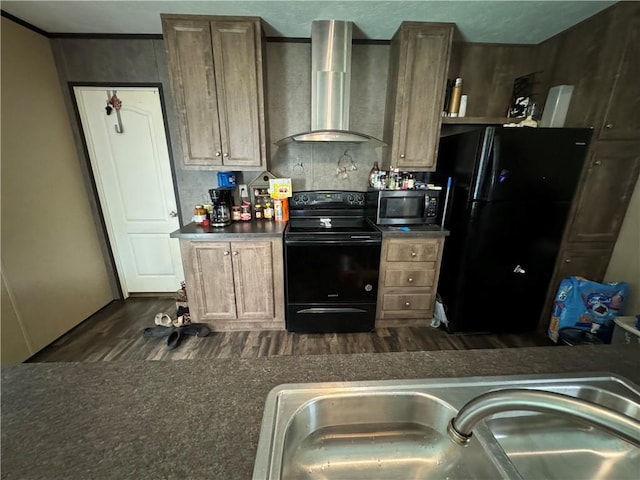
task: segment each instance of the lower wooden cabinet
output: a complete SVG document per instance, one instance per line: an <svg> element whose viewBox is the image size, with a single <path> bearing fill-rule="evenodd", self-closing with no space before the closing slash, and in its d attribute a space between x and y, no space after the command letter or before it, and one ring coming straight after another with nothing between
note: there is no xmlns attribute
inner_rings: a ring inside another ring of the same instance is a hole
<svg viewBox="0 0 640 480"><path fill-rule="evenodd" d="M444 238L426 238L412 237L383 239L381 257L377 309L376 327L384 327L418 325L425 325L433 316L440 265L442 255Z"/></svg>
<svg viewBox="0 0 640 480"><path fill-rule="evenodd" d="M237 240L229 241L205 241L181 239L180 244L186 282L189 305L192 321L206 323L219 330L284 329L284 299L283 254L282 239L275 238L256 241Z"/></svg>

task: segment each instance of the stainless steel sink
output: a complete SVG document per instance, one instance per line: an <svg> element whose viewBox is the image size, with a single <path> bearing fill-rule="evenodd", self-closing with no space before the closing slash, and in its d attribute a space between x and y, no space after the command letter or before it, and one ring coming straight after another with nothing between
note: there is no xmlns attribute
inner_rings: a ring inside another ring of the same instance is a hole
<svg viewBox="0 0 640 480"><path fill-rule="evenodd" d="M446 431L447 423L467 401L485 392L506 388L532 388L566 394L604 405L634 418L640 418L640 389L623 378L605 375L554 376L521 376L423 380L331 383L285 385L274 388L267 398L254 470L253 479L330 479L455 478L616 478L636 477L640 464L640 450L614 437L563 418L546 414L511 412L496 415L478 424L468 447L460 447L449 440Z"/></svg>
<svg viewBox="0 0 640 480"><path fill-rule="evenodd" d="M640 449L611 435L591 427L582 425L567 418L546 414L531 414L523 412L510 412L506 414L500 414L486 420L488 427L524 479L552 478L573 479L595 479L604 478L637 480L640 475ZM612 383L607 390L590 386L547 388L547 390L565 394L597 403L634 418L640 418L640 397L635 393L629 391L620 384Z"/></svg>

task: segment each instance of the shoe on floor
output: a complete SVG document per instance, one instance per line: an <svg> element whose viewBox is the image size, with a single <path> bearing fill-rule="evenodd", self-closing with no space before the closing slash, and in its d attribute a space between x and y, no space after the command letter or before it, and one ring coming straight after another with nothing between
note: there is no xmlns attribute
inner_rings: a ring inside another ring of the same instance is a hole
<svg viewBox="0 0 640 480"><path fill-rule="evenodd" d="M194 323L180 328L182 334L187 335L199 337L204 337L210 334L212 332L207 325L198 323Z"/></svg>
<svg viewBox="0 0 640 480"><path fill-rule="evenodd" d="M154 327L149 327L144 329L143 334L144 336L160 338L169 336L174 329L173 327L156 326Z"/></svg>
<svg viewBox="0 0 640 480"><path fill-rule="evenodd" d="M166 327L171 327L172 325L172 319L166 313L162 312L155 315L155 317L154 321L156 325Z"/></svg>
<svg viewBox="0 0 640 480"><path fill-rule="evenodd" d="M182 334L180 329L175 327L167 338L167 348L170 349L175 349L178 345L179 344L182 337Z"/></svg>

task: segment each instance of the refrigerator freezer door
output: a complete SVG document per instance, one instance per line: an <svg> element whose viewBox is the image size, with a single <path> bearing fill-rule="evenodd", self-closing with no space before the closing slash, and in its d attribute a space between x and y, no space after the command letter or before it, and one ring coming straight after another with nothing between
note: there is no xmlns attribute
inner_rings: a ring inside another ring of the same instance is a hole
<svg viewBox="0 0 640 480"><path fill-rule="evenodd" d="M478 157L479 170L476 176L480 186L475 189L474 199L489 201L527 201L533 199L543 199L547 201L571 201L580 176L592 131L585 129L523 128L495 128L495 134L492 142L488 144L489 152L484 152L485 163L482 156Z"/></svg>
<svg viewBox="0 0 640 480"><path fill-rule="evenodd" d="M471 206L471 217L464 239L460 242L445 243L441 280L439 290L447 307L451 332L500 332L533 330L537 325L553 270L566 216L569 208L569 203L528 202L514 203L492 203L474 202Z"/></svg>

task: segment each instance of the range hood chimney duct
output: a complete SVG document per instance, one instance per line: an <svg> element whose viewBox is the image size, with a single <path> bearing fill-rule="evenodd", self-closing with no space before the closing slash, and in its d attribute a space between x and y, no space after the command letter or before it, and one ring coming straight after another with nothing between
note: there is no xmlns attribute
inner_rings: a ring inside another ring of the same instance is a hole
<svg viewBox="0 0 640 480"><path fill-rule="evenodd" d="M332 20L312 21L311 44L311 89L312 93L311 104L311 131L294 135L276 142L277 146L293 142L307 143L312 142L360 143L369 142L378 146L385 143L368 135L349 131L349 113L351 78L352 22Z"/></svg>

